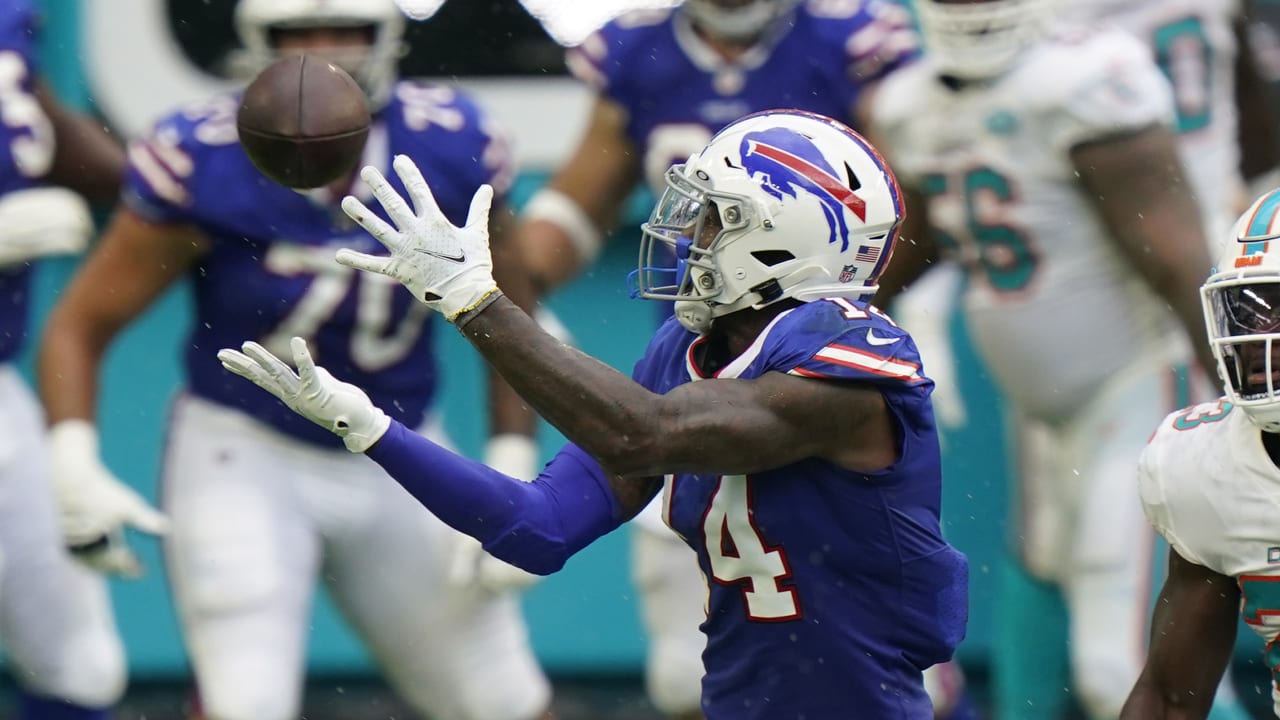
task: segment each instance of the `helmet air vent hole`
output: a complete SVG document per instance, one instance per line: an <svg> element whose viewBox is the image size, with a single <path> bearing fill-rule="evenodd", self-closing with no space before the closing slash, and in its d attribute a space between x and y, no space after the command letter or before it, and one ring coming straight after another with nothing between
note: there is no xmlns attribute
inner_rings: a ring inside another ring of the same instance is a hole
<svg viewBox="0 0 1280 720"><path fill-rule="evenodd" d="M753 258L765 266L770 267L795 259L795 256L790 252L786 250L762 250L751 252Z"/></svg>
<svg viewBox="0 0 1280 720"><path fill-rule="evenodd" d="M844 164L847 175L849 188L854 191L860 190L861 186L860 181L848 163Z"/></svg>

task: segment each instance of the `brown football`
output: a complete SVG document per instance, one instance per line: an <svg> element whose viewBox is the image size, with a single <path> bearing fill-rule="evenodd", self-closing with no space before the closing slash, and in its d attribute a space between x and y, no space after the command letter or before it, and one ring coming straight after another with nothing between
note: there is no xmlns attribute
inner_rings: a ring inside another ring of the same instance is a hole
<svg viewBox="0 0 1280 720"><path fill-rule="evenodd" d="M300 189L321 187L353 171L361 158L371 119L365 94L356 82L340 67L314 56L298 55L280 59L262 71L245 89L237 115L237 127L241 145L252 162L264 175L282 185Z"/></svg>

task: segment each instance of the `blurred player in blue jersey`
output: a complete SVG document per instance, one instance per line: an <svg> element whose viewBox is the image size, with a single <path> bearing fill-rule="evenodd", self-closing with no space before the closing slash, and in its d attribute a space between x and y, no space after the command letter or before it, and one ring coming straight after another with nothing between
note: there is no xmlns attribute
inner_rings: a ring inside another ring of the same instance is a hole
<svg viewBox="0 0 1280 720"><path fill-rule="evenodd" d="M334 438L224 371L210 352L246 336L283 351L293 336L306 336L336 375L364 385L404 425L442 438L431 412L440 377L430 312L391 280L360 274L331 262L335 246L378 247L337 206L355 176L304 194L272 183L254 169L236 140L237 93L219 96L161 119L150 134L130 146L124 205L54 311L41 352L42 394L55 430L77 440L60 448L92 473L106 474L97 458L94 421L99 366L112 338L175 282L185 277L194 287L194 320L186 349L186 389L173 405L164 462L163 503L173 525L166 547L169 576L205 716L210 720L290 720L300 713L309 612L315 583L322 576L337 604L401 696L424 715L445 720L530 720L546 712L550 687L532 655L516 598L448 582L448 562L459 535L414 506L377 468L345 453ZM450 87L396 80L395 63L401 52L404 18L391 0L242 0L236 15L243 42L264 64L284 53L310 52L342 64L365 89L375 115L362 162L385 168L397 153L413 157L437 186L444 211L460 222L473 192L485 183L504 190L512 173L505 143L471 99Z"/></svg>
<svg viewBox="0 0 1280 720"><path fill-rule="evenodd" d="M847 717L930 720L934 713L921 676L924 669L949 659L965 631L968 564L940 532L941 477L938 441L929 400L931 389L909 335L865 302L892 253L903 208L894 176L869 144L836 120L798 111L773 111L752 115L723 128L702 151L667 171L665 190L646 225L635 285L641 297L675 302L675 314L658 329L630 379L546 334L499 290L491 274L486 228L491 190L480 189L461 228L443 215L410 158L397 158L394 165L412 205L373 167L361 172L395 226L349 196L343 208L391 250L391 258L341 249L338 262L398 279L457 327L534 408L571 440L531 484L519 481L436 445L385 414L364 392L315 366L305 339L292 341L296 372L255 341L218 353L225 366L270 391L303 416L341 436L350 451L368 454L438 517L480 540L491 554L536 573L555 572L572 554L632 517L660 493L663 519L695 550L707 589L702 710L710 720L778 720ZM674 269L654 263L668 252L678 260Z"/></svg>
<svg viewBox="0 0 1280 720"><path fill-rule="evenodd" d="M701 149L717 129L746 114L778 107L795 107L846 120L857 126L864 93L885 74L911 60L918 45L904 10L891 2L860 0L836 2L688 0L676 9L636 11L613 20L568 53L568 66L596 95L583 135L571 156L524 208L514 241L539 293L546 293L570 280L594 259L617 222L625 201L641 182L661 194L667 168ZM649 643L645 678L652 703L671 717L697 717L703 638L695 629L704 619L704 579L696 572L684 543L663 525L657 502L638 516L632 530L633 573ZM939 705L956 705L960 693L938 693ZM657 309L664 318L671 310L666 303Z"/></svg>
<svg viewBox="0 0 1280 720"><path fill-rule="evenodd" d="M93 231L87 200L104 205L114 201L124 171L124 153L118 142L91 118L62 108L41 80L36 54L40 23L33 2L8 0L0 2L0 169L0 634L15 687L17 720L104 720L126 688L125 653L115 628L105 578L74 560L63 545L78 546L81 559L101 569L111 561L90 543L98 534L82 510L97 502L119 511L121 517L151 530L164 528L162 518L128 488L89 489L51 482L42 412L13 363L29 335L29 303L33 264L42 257L82 251Z"/></svg>

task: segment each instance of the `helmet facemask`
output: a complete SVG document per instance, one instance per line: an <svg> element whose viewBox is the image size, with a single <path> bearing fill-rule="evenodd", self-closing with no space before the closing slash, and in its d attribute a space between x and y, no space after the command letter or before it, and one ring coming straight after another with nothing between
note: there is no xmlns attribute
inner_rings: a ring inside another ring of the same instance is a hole
<svg viewBox="0 0 1280 720"><path fill-rule="evenodd" d="M756 206L748 197L712 190L694 171L686 175L686 165L675 165L666 172L667 188L659 199L649 221L642 225L641 267L633 274L636 286L634 294L642 298L678 302L677 315L682 304L691 302L701 305L717 301L725 295L726 284L715 259L717 252L768 212ZM718 304L714 317L740 307L737 303L730 305ZM772 226L771 222L761 221L761 226ZM706 313L708 323L713 315Z"/></svg>
<svg viewBox="0 0 1280 720"><path fill-rule="evenodd" d="M1250 277L1246 274L1239 279L1207 283L1202 292L1207 324L1220 375L1228 395L1235 404L1245 411L1267 432L1280 432L1280 276Z"/></svg>
<svg viewBox="0 0 1280 720"><path fill-rule="evenodd" d="M992 0L970 3L948 3L937 0L921 0L916 3L926 53L942 73L963 80L980 80L992 78L1011 68L1020 54L1041 30L1047 8L1044 0Z"/></svg>
<svg viewBox="0 0 1280 720"><path fill-rule="evenodd" d="M244 45L250 70L255 73L284 56L301 52L318 56L342 68L363 88L373 110L378 110L387 102L396 77L398 61L404 52L403 37L406 19L395 5L387 0L343 0L339 2L317 2L313 0L241 0L236 13L237 30ZM368 37L367 42L313 50L279 50L276 43L281 34L309 29L364 30Z"/></svg>
<svg viewBox="0 0 1280 720"><path fill-rule="evenodd" d="M765 34L773 23L787 13L797 4L798 0L748 0L735 6L725 6L710 0L686 0L681 8L698 26L716 38L729 42L749 42Z"/></svg>

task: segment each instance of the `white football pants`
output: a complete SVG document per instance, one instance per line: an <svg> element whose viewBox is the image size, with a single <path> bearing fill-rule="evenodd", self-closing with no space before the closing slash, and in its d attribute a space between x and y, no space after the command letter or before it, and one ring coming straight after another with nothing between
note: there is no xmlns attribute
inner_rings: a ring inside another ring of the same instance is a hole
<svg viewBox="0 0 1280 720"><path fill-rule="evenodd" d="M185 395L175 403L164 470L164 505L174 524L166 543L169 575L207 720L294 720L300 712L312 594L317 577L323 578L339 609L364 641L395 690L419 712L439 720L530 720L547 708L551 690L532 653L517 598L453 586L447 582L450 553L459 536L420 505L372 460L340 449L322 449L286 437L240 412Z"/></svg>
<svg viewBox="0 0 1280 720"><path fill-rule="evenodd" d="M123 647L116 630L106 580L71 558L65 550L57 524L56 507L50 483L42 412L25 383L14 368L0 365L0 638L7 652L15 681L33 694L91 708L113 706L122 696L126 682L126 663Z"/></svg>

